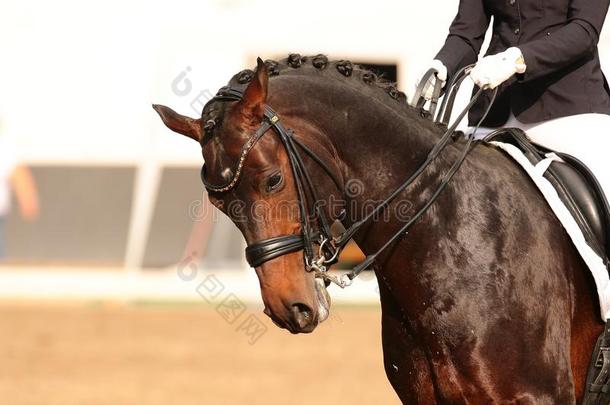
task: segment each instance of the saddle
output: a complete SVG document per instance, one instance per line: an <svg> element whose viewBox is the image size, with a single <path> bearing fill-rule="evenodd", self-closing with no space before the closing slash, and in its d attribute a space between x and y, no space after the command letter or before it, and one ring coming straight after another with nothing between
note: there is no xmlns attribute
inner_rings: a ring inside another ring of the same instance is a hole
<svg viewBox="0 0 610 405"><path fill-rule="evenodd" d="M521 150L530 162L534 165L547 158L548 154L552 153L562 159L553 161L543 175L555 188L560 198L572 215L583 234L588 245L604 260L606 266L610 271L610 207L601 186L592 172L578 159L570 155L554 151L531 142L523 131L517 128L503 128L488 135L484 141L497 141L511 144Z"/></svg>

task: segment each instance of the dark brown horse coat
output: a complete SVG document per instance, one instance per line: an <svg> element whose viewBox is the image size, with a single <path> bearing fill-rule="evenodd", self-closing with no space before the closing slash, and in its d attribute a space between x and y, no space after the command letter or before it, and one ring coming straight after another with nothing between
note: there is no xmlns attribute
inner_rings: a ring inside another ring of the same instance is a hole
<svg viewBox="0 0 610 405"><path fill-rule="evenodd" d="M566 233L529 179L508 157L494 147L480 145L473 151L441 197L403 239L378 260L375 271L380 285L384 360L387 376L404 404L572 404L582 395L587 365L595 339L601 330L593 281ZM210 177L221 184L248 136L261 124L261 105L270 104L289 128L332 167L345 183L356 178L363 186L361 191L347 196L345 226L363 216L369 203L382 199L415 170L444 131L405 104L404 96L369 72L342 63L330 62L313 66L310 59L293 56L286 63L260 65L241 102L208 104L200 120L189 119L161 106L155 107L169 127L200 141ZM249 158L241 184L231 193L209 195L214 204L234 218L228 207L237 199L243 202L245 220L235 221L249 243L269 236L300 232L298 219L274 216L263 222L255 220L248 208L262 199L272 206L284 201L295 202L296 196L286 154L273 134L267 134ZM294 306L316 308L312 274L304 271L301 253L292 253L257 267L266 312L279 325L294 332L311 331L318 322L313 317L308 325L294 322ZM355 238L364 251L371 254L398 228L405 215L397 216L395 208L411 207L413 213L426 201L464 144L460 141L449 146L429 169L389 209L389 219L375 221ZM329 199L346 197L314 162L308 162L321 194ZM282 173L286 184L270 193L265 185L272 173ZM243 72L232 79L230 85L246 88L243 78ZM215 128L204 133L201 126L213 119ZM273 77L267 83L267 69Z"/></svg>

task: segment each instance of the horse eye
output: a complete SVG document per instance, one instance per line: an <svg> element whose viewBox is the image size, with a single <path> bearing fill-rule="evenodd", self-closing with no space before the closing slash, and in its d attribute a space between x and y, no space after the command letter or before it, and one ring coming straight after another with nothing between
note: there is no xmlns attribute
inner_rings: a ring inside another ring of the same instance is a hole
<svg viewBox="0 0 610 405"><path fill-rule="evenodd" d="M275 173L268 178L266 187L266 191L269 192L273 191L277 189L282 185L283 179L282 174L280 173Z"/></svg>

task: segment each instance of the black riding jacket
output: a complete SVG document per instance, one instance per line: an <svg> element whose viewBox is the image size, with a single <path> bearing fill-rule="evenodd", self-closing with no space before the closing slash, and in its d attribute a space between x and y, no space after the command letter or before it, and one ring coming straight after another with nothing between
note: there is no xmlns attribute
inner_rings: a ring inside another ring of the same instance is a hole
<svg viewBox="0 0 610 405"><path fill-rule="evenodd" d="M601 113L610 114L610 90L600 67L597 45L608 8L610 0L460 0L458 13L451 26L445 44L436 57L444 63L450 77L462 67L476 62L486 31L493 15L493 34L487 55L494 55L514 45L522 51L527 68L525 73L514 77L500 86L495 103L483 125L493 127L501 126L507 122L510 111L522 122L531 123L580 113ZM489 103L490 92L485 92L469 114L470 125L478 122Z"/></svg>

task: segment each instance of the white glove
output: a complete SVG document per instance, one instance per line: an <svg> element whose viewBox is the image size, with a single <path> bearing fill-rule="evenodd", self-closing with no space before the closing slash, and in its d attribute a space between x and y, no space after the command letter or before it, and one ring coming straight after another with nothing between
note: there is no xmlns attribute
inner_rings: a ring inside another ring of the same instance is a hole
<svg viewBox="0 0 610 405"><path fill-rule="evenodd" d="M511 47L505 51L497 54L485 57L479 61L470 73L470 77L476 85L480 87L487 86L491 89L494 89L517 73L521 74L525 72L526 68L521 51L515 47Z"/></svg>
<svg viewBox="0 0 610 405"><path fill-rule="evenodd" d="M434 75L429 78L425 89L423 93L423 97L427 100L431 100L433 95L435 82L437 79L441 81L441 88L444 88L447 78L447 69L441 61L434 59L425 71L420 74L418 79L416 83L416 88L419 87L420 81L427 71L431 68L435 69L438 72L435 77Z"/></svg>

